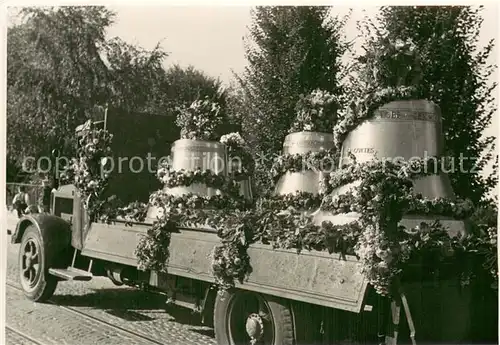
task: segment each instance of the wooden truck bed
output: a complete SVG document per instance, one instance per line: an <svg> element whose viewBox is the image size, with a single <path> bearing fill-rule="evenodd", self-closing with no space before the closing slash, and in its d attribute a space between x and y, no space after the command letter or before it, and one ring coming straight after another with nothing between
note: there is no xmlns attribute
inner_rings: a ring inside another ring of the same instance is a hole
<svg viewBox="0 0 500 345"><path fill-rule="evenodd" d="M300 254L293 250L273 249L270 245L254 244L248 250L252 271L248 280L241 284L237 283L237 287L257 292L279 296L290 299L355 312L361 312L368 283L361 273L359 264L354 257L349 257L345 260L340 259L337 254L331 255L325 252L305 251ZM168 273L184 277L213 282L213 276L211 272L211 251L220 241L216 233L204 230L192 229L184 229L177 233L173 233L169 247L170 255L168 266ZM149 226L145 224L137 224L130 226L120 223L109 224L93 223L86 238L82 255L137 267L137 259L134 253L141 235L145 234Z"/></svg>

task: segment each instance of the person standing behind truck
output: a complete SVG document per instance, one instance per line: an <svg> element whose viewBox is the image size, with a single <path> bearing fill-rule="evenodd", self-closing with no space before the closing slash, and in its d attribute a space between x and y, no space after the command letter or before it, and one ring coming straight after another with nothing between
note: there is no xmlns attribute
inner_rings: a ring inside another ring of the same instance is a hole
<svg viewBox="0 0 500 345"><path fill-rule="evenodd" d="M20 217L24 214L26 209L28 208L29 202L29 196L24 186L19 186L18 188L18 192L14 197L12 203L18 214L18 217Z"/></svg>
<svg viewBox="0 0 500 345"><path fill-rule="evenodd" d="M48 179L44 179L42 182L43 189L42 192L42 211L45 212L49 213L50 211L50 205L52 188L50 184Z"/></svg>

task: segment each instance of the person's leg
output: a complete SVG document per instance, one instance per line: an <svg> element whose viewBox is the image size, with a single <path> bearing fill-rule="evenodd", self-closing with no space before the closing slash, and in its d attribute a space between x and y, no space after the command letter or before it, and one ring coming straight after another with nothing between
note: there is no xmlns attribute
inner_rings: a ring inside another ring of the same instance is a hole
<svg viewBox="0 0 500 345"><path fill-rule="evenodd" d="M18 217L18 218L22 217L23 212L22 211L21 205L18 203L17 203L13 205L15 210L16 210Z"/></svg>

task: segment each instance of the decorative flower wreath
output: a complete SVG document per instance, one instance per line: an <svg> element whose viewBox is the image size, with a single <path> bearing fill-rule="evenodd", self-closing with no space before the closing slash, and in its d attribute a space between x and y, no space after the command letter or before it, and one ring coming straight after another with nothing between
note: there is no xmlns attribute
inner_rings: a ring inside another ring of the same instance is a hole
<svg viewBox="0 0 500 345"><path fill-rule="evenodd" d="M138 267L143 270L152 269L166 272L169 255L168 246L170 239L171 233L181 227L197 226L201 225L216 229L221 239L222 244L214 247L213 256L213 269L216 282L223 290L234 285L234 279L242 280L249 269L249 260L246 254L246 242L240 239L235 243L230 242L226 237L230 236L235 241L235 233L244 228L239 225L239 230L234 228L234 214L241 215L250 207L249 202L239 195L238 184L234 178L214 173L210 170L180 171L172 170L167 162L162 162L158 169L157 176L167 187L188 186L194 183L201 183L220 190L224 194L207 197L190 194L176 196L169 194L162 190L153 193L150 197L150 204L164 210L160 217L140 240L135 252L138 259ZM226 259L235 253L239 253L236 259L231 261ZM238 137L232 135L233 140ZM246 226L250 227L251 222Z"/></svg>
<svg viewBox="0 0 500 345"><path fill-rule="evenodd" d="M411 39L402 40L398 38L392 39L387 36L383 36L376 39L368 41L364 48L365 54L358 57L358 61L364 65L362 78L369 83L379 88L391 86L396 87L412 85L417 85L422 77L421 65L424 60L425 49L418 49Z"/></svg>
<svg viewBox="0 0 500 345"><path fill-rule="evenodd" d="M246 238L251 238L255 242L269 243L278 248L295 248L299 252L304 249L311 250L327 250L331 253L338 253L343 257L347 255L355 255L359 258L364 274L378 293L384 295L391 294L395 284L410 265L425 258L433 258L427 262L435 266L427 268L431 272L440 269L440 263L458 255L469 257L477 255L479 249L492 254L491 247L471 241L466 247L462 237L450 238L446 230L439 221L428 224L424 222L412 229L406 229L398 224L404 215L413 212L428 212L438 214L442 213L462 218L470 212L470 203L466 201L429 200L413 195L412 182L409 176L399 173L415 166L415 162L401 162L397 164L368 162L360 164L356 163L344 174L351 174L346 180L361 179L361 183L355 187L353 192L338 196L324 195L321 207L335 214L354 211L361 215L357 220L345 225L335 225L327 220L320 225L315 224L312 218L303 212L304 206L300 201L313 200L311 196L301 195L301 200L284 196L262 199L257 202L257 206L253 211L253 228L245 228ZM224 262L246 262L247 256L237 261L238 255L243 255L241 244L228 238L223 243L227 248ZM462 273L456 272L464 279L471 274L464 268ZM248 223L242 218L233 225L237 227ZM316 198L310 205L314 210L319 202ZM496 256L488 255L488 262L495 262ZM239 250L229 249L240 244ZM486 268L491 269L492 265L485 263ZM239 271L239 276L249 275Z"/></svg>
<svg viewBox="0 0 500 345"><path fill-rule="evenodd" d="M253 174L255 167L255 162L245 141L238 132L234 132L221 136L220 142L228 147L228 160L229 164L228 168L228 172L236 178L248 178Z"/></svg>
<svg viewBox="0 0 500 345"><path fill-rule="evenodd" d="M304 131L323 132L331 132L336 119L336 112L340 104L337 97L325 91L317 89L305 96L301 95L295 109L297 114L296 119L289 131L291 133Z"/></svg>
<svg viewBox="0 0 500 345"><path fill-rule="evenodd" d="M338 165L339 155L337 149L329 149L331 150L310 151L304 154L284 154L276 157L271 168L271 174L275 182L280 177L287 172L298 172L310 170L319 171L330 171Z"/></svg>
<svg viewBox="0 0 500 345"><path fill-rule="evenodd" d="M90 120L84 126L85 129L79 133L78 145L76 154L76 158L73 158L70 165L61 175L61 180L74 184L75 188L79 191L83 205L86 210L91 221L96 221L102 207L101 195L107 187L109 174L102 174L102 160L111 154L111 150L112 134L104 130L95 128Z"/></svg>
<svg viewBox="0 0 500 345"><path fill-rule="evenodd" d="M129 223L143 221L146 214L147 205L138 201L125 205L113 195L106 199L103 199L103 195L108 185L109 173L103 173L102 167L103 159L112 156L112 152L111 147L113 135L106 130L96 128L90 119L83 127L85 129L78 133L79 137L76 158L73 158L70 165L61 173L61 181L73 184L80 194L82 202L91 222L96 221L103 221L108 222L117 218L121 218Z"/></svg>
<svg viewBox="0 0 500 345"><path fill-rule="evenodd" d="M272 195L259 199L257 203L257 209L263 209L284 210L290 208L290 207L297 210L304 210L317 209L321 205L323 197L320 195L316 195L312 193L306 192L297 192L299 193L280 195Z"/></svg>
<svg viewBox="0 0 500 345"><path fill-rule="evenodd" d="M220 174L215 173L208 169L206 171L199 168L193 171L191 170L173 170L167 162L161 162L158 167L157 176L159 179L166 187L171 188L182 186L190 186L193 184L204 184L209 187L216 189L233 197L238 197L239 193L239 186L234 178Z"/></svg>
<svg viewBox="0 0 500 345"><path fill-rule="evenodd" d="M221 110L220 105L214 102L210 101L208 97L204 99L195 101L188 107L179 108L176 123L181 129L181 139L204 140L215 140L215 132L217 127L222 124Z"/></svg>
<svg viewBox="0 0 500 345"><path fill-rule="evenodd" d="M422 78L421 65L425 58L425 49L416 50L416 45L410 40L393 39L383 35L377 39L369 40L365 47L365 54L356 58L361 64L359 80L355 80L356 84L351 91L353 100L344 108L339 111L339 121L335 124L333 132L335 144L339 149L348 133L353 130L364 121L372 117L375 110L387 103L400 100L420 99L419 83ZM363 85L362 90L357 90L359 85Z"/></svg>
<svg viewBox="0 0 500 345"><path fill-rule="evenodd" d="M372 117L377 109L390 102L398 100L410 100L418 97L418 91L416 87L410 86L401 86L397 87L388 87L374 90L366 93L360 97L354 96L353 99L348 106L339 111L339 119L333 128L334 141L337 148L340 148L347 134L353 130L366 120Z"/></svg>

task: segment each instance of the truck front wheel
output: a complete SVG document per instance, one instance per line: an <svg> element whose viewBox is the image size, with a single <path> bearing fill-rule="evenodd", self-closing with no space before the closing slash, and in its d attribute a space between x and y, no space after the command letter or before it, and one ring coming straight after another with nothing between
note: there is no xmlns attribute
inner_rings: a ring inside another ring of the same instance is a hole
<svg viewBox="0 0 500 345"><path fill-rule="evenodd" d="M214 315L214 327L217 344L232 345L264 344L269 345L295 345L294 323L290 305L285 300L271 296L245 291L235 290L230 292L225 292L224 295L218 294L215 302Z"/></svg>
<svg viewBox="0 0 500 345"><path fill-rule="evenodd" d="M19 274L21 286L25 295L30 299L36 302L43 302L50 298L53 294L57 285L57 278L48 274L47 260L42 239L38 231L34 225L30 225L25 231L20 244L19 255Z"/></svg>

